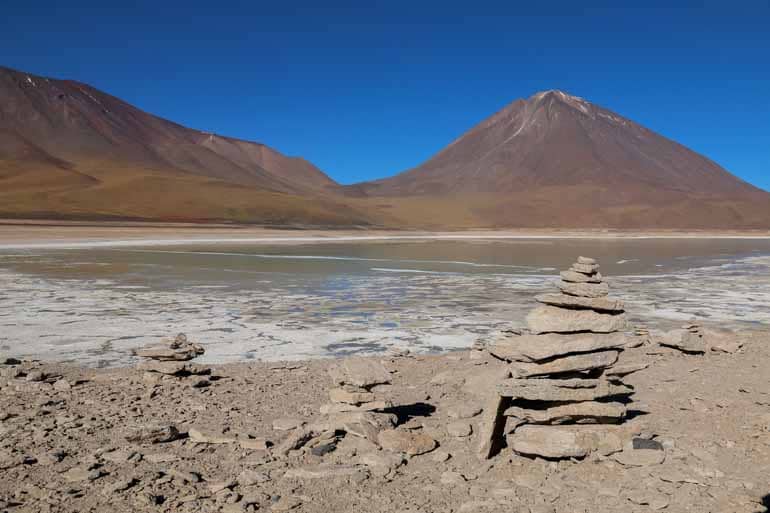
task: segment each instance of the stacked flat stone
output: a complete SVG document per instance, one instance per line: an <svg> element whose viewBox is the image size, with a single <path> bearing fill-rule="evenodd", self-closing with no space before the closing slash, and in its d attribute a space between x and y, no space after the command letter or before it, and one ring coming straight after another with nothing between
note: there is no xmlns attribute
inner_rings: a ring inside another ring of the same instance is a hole
<svg viewBox="0 0 770 513"><path fill-rule="evenodd" d="M622 330L627 326L623 301L608 297L609 289L599 272L599 266L593 259L581 257L570 269L561 273L560 293L540 295L536 298L541 304L526 317L530 333L519 335L504 333L490 345L491 355L509 362L510 376L497 386L498 397L486 424L488 440L482 440L480 456L489 458L504 436L507 445L520 454L550 458L584 457L606 443L607 431L597 430L597 425L621 423L626 415L626 406L617 399L632 394L632 389L621 382L621 376L610 372L628 341Z"/></svg>
<svg viewBox="0 0 770 513"><path fill-rule="evenodd" d="M164 339L158 344L150 345L136 351L136 355L142 358L139 368L151 374L147 377L152 378L154 374L180 376L205 374L210 373L210 369L190 363L190 361L205 352L203 347L189 340L184 333L180 333L176 337Z"/></svg>
<svg viewBox="0 0 770 513"><path fill-rule="evenodd" d="M321 406L320 410L321 414L329 414L349 412L377 411L393 407L390 402L377 397L371 389L376 386L390 383L390 374L379 362L363 359L349 359L332 368L328 371L336 387L329 390L330 403Z"/></svg>

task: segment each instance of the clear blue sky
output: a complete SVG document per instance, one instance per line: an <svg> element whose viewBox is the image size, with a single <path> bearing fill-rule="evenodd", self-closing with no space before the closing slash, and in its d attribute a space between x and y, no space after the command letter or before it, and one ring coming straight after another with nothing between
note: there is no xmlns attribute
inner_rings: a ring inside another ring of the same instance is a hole
<svg viewBox="0 0 770 513"><path fill-rule="evenodd" d="M0 64L42 75L81 80L149 111L195 128L266 143L286 153L304 156L343 183L388 176L419 164L469 128L513 100L546 89L561 89L613 110L704 154L740 177L770 190L770 1L685 2L674 8L648 1L632 7L617 1L580 8L572 1L527 2L503 1L356 1L346 2L138 0L117 8L108 2L5 1L0 12Z"/></svg>

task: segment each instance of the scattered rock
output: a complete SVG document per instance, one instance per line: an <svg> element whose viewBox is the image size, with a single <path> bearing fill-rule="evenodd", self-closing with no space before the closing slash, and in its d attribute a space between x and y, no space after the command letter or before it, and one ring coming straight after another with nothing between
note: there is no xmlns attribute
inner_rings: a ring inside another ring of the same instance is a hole
<svg viewBox="0 0 770 513"><path fill-rule="evenodd" d="M130 442L141 443L162 443L174 441L180 437L180 433L174 424L159 424L155 425L140 426L134 429L125 436L126 440Z"/></svg>
<svg viewBox="0 0 770 513"><path fill-rule="evenodd" d="M420 455L431 451L436 448L437 442L429 436L424 434L395 429L381 431L378 435L378 439L380 446L384 449L394 452L401 452L411 456Z"/></svg>

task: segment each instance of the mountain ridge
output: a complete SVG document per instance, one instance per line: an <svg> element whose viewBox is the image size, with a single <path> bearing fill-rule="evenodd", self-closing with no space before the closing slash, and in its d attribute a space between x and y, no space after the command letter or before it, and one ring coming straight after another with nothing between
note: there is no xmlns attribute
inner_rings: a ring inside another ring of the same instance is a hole
<svg viewBox="0 0 770 513"><path fill-rule="evenodd" d="M0 66L0 218L123 219L167 221L230 222L306 226L351 226L434 229L495 228L741 229L770 228L770 194L740 180L709 159L610 110L559 90L544 91L513 101L454 140L424 163L389 178L342 186L304 158L287 156L263 144L190 128L143 111L118 98L76 81L51 79Z"/></svg>

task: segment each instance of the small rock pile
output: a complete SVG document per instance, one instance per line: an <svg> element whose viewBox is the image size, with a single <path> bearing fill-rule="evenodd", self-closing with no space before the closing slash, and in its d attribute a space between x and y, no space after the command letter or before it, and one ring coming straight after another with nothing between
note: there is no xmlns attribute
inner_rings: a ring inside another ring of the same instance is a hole
<svg viewBox="0 0 770 513"><path fill-rule="evenodd" d="M210 369L189 362L205 352L203 347L188 340L186 334L180 333L173 339L163 339L160 344L147 346L136 351L136 355L145 360L137 367L145 371L144 380L150 382L158 381L165 376L184 377L210 374ZM200 380L196 382L199 386L206 386L207 382Z"/></svg>
<svg viewBox="0 0 770 513"><path fill-rule="evenodd" d="M380 447L380 433L391 429L396 425L397 419L396 415L382 411L392 406L389 401L378 398L374 390L377 386L390 384L391 380L390 374L384 366L378 362L361 358L348 358L338 363L328 371L335 386L329 393L331 402L321 406L320 411L325 417L320 420L307 425L301 423L292 427L288 436L276 449L275 453L280 457L286 457L293 451L306 448L313 454L319 456L334 451L340 438L349 435L361 437Z"/></svg>
<svg viewBox="0 0 770 513"><path fill-rule="evenodd" d="M390 383L390 374L383 366L368 360L352 360L350 361L343 361L340 365L332 367L329 372L336 387L329 390L330 403L321 406L320 410L321 414L329 414L349 412L378 411L392 407L392 402L378 399L371 388Z"/></svg>
<svg viewBox="0 0 770 513"><path fill-rule="evenodd" d="M705 354L707 347L703 331L700 325L694 322L683 325L681 330L675 330L664 335L660 341L660 345L676 349L682 352L690 354Z"/></svg>
<svg viewBox="0 0 770 513"><path fill-rule="evenodd" d="M504 333L489 346L492 355L509 363L509 377L498 384L496 394L485 410L479 454L482 458L491 457L504 442L519 454L549 458L582 458L596 451L606 454L621 450L623 445L622 431L605 425L620 424L626 416L626 406L621 399L634 391L622 382L621 377L645 366L624 369L618 373L611 373L619 355L629 341L622 331L626 325L623 301L608 297L609 289L599 272L599 266L593 259L581 257L570 269L561 273L560 293L540 295L536 298L542 305L534 309L527 318L529 333L520 334Z"/></svg>

